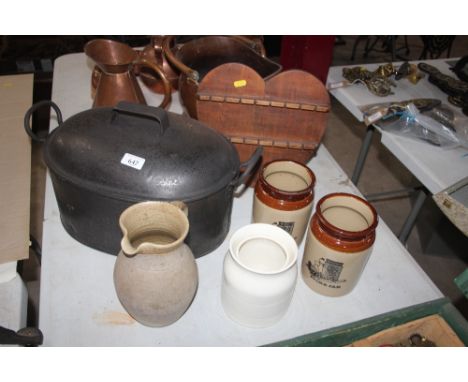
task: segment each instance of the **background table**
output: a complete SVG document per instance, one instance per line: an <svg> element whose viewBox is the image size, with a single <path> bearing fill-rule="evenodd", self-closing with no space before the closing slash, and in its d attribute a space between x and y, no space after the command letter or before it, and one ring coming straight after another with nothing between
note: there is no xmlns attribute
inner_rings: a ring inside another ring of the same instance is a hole
<svg viewBox="0 0 468 382"><path fill-rule="evenodd" d="M49 174L46 185L39 326L44 334L44 345L84 345L217 346L252 346L267 344L330 328L405 307L437 299L443 296L382 220L378 226L375 247L360 281L352 293L341 298L331 298L318 295L308 288L299 275L291 306L280 322L266 329L252 329L241 326L230 320L224 313L220 300L223 261L228 249L228 241L234 231L250 222L253 193L249 188L241 197L234 200L231 228L226 239L218 249L198 259L199 285L195 299L183 317L172 325L162 328L148 328L134 321L123 309L114 290L112 276L115 257L92 249L79 243L69 236L61 225L58 208ZM65 119L76 113L91 107L90 84L92 65L83 53L59 57L55 63L52 98L60 107ZM323 145L309 164L317 176L316 201L325 194L336 191L359 193ZM149 105L157 105L162 98L143 89ZM176 92L169 110L180 113L182 109ZM302 258L303 243L299 250L298 266ZM51 128L57 125L52 117Z"/></svg>
<svg viewBox="0 0 468 382"><path fill-rule="evenodd" d="M431 194L435 194L445 189L464 178L468 176L468 149L459 147L454 149L444 149L426 143L403 137L378 129L381 134L381 142L421 183ZM331 94L351 112L359 121L363 121L362 107L367 105L386 102L401 101L417 98L433 98L438 99L460 113L462 111L450 105L447 100L448 96L428 81L427 75L415 85L405 79L397 80L397 88L391 87L394 94L384 97L378 97L369 92L365 86L360 84L330 90ZM360 151L352 177L352 181L357 184L361 173L374 131L374 126L369 126ZM425 192L420 192L412 211L404 225L399 237L405 242L425 199ZM343 81L342 71L345 66L338 66L330 68L327 81L327 85ZM443 73L455 76L450 70L446 59L424 61L436 67ZM360 65L372 71L382 64L371 64L367 65ZM402 63L395 63L396 67Z"/></svg>

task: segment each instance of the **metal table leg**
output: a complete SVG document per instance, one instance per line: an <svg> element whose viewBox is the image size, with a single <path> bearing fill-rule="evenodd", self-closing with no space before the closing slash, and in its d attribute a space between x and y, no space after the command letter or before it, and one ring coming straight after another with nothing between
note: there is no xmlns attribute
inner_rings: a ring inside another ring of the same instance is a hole
<svg viewBox="0 0 468 382"><path fill-rule="evenodd" d="M419 186L418 188L412 187L413 188L408 188L391 191L364 195L367 201L370 202L375 202L381 200L389 199L394 198L407 197L416 192L420 190Z"/></svg>
<svg viewBox="0 0 468 382"><path fill-rule="evenodd" d="M374 125L369 125L368 127L362 144L360 150L353 172L351 180L356 185L357 185L369 150L372 139L375 129Z"/></svg>
<svg viewBox="0 0 468 382"><path fill-rule="evenodd" d="M418 216L421 209L427 196L425 189L420 189L415 203L402 228L398 237L401 243L405 244L409 236Z"/></svg>

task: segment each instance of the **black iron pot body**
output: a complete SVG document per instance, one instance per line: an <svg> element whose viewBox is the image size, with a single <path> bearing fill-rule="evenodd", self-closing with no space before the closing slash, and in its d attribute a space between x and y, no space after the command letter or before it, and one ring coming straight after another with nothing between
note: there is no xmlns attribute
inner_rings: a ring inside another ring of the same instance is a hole
<svg viewBox="0 0 468 382"><path fill-rule="evenodd" d="M62 123L47 137L44 149L44 158L50 172L63 226L70 235L81 243L101 251L116 255L120 248L121 233L118 223L120 214L132 204L147 200L182 201L187 205L190 228L186 241L197 258L209 253L222 243L229 230L234 190L249 177L261 154L259 149L247 163L240 164L237 152L232 144L219 133L195 120L157 108L123 102L113 108L95 108L75 115ZM25 116L25 127L28 122L35 105ZM37 138L27 126L26 130L31 137Z"/></svg>

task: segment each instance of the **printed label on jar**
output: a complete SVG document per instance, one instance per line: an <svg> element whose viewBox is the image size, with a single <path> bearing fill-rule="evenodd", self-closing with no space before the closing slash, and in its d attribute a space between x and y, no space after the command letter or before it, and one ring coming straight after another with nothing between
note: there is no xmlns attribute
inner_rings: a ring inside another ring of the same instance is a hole
<svg viewBox="0 0 468 382"><path fill-rule="evenodd" d="M339 289L342 286L338 284L344 283L348 280L344 279L339 279L343 269L343 263L324 258L323 257L313 262L309 261L306 264L310 274L310 277L316 281L320 284L326 287Z"/></svg>
<svg viewBox="0 0 468 382"><path fill-rule="evenodd" d="M145 159L128 153L125 153L121 160L121 164L134 168L138 170L141 170L145 162Z"/></svg>
<svg viewBox="0 0 468 382"><path fill-rule="evenodd" d="M294 228L295 222L286 222L280 221L278 222L274 222L273 225L277 226L290 234L292 234Z"/></svg>

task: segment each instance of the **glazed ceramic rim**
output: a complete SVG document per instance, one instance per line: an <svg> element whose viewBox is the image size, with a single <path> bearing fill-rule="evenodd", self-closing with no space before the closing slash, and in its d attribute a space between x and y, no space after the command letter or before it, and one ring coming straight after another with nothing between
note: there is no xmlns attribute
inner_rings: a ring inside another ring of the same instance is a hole
<svg viewBox="0 0 468 382"><path fill-rule="evenodd" d="M266 193L274 198L279 199L284 199L288 201L298 201L308 197L313 192L316 181L315 175L311 169L307 166L297 161L288 159L277 159L264 164L259 174L259 181L264 187ZM281 163L281 162L293 164L297 166L306 171L310 178L310 185L309 185L303 189L295 191L286 191L278 188L269 183L264 176L265 170L271 165Z"/></svg>
<svg viewBox="0 0 468 382"><path fill-rule="evenodd" d="M328 231L337 232L345 238L353 239L357 236L367 237L372 234L375 230L378 224L378 215L374 207L368 202L364 199L356 195L348 193L339 192L337 193L331 193L326 195L320 199L317 203L315 212L320 222L324 227ZM322 204L327 200L335 197L339 197L352 198L361 203L370 210L373 220L366 229L359 231L355 231L345 230L334 225L327 220L323 215L321 208Z"/></svg>
<svg viewBox="0 0 468 382"><path fill-rule="evenodd" d="M296 242L292 236L282 229L274 225L262 223L253 223L237 229L230 239L229 246L229 250L231 257L240 267L256 274L265 275L274 275L282 273L289 269L297 262L298 254L298 247ZM245 265L238 257L240 247L245 243L253 239L266 239L272 241L283 249L286 259L282 267L274 271L259 271ZM264 233L257 233L251 232L253 233L236 243L237 251L234 251L234 243L238 236L242 235L246 231L254 229L257 228L274 231L270 237ZM285 241L290 243L284 244L275 239L278 235L283 237ZM293 251L288 251L287 246L292 247Z"/></svg>
<svg viewBox="0 0 468 382"><path fill-rule="evenodd" d="M119 218L119 225L123 233L121 244L122 251L128 255L136 254L140 252L142 247L144 247L148 244L142 243L135 247L132 245L135 251L129 251L127 252L123 250L124 246L124 238L128 236L129 233L127 227L123 223L123 219L125 219L127 215L133 211L133 210L141 208L145 206L153 206L162 205L171 206L168 208L174 209L174 212L178 214L184 221L185 226L182 232L178 238L172 242L162 245L153 243L149 244L153 248L157 250L161 250L170 251L180 245L185 239L188 234L189 230L189 221L187 215L176 205L172 203L164 201L143 201L145 202L136 203L130 206L124 210L121 214ZM176 210L179 212L175 212Z"/></svg>

